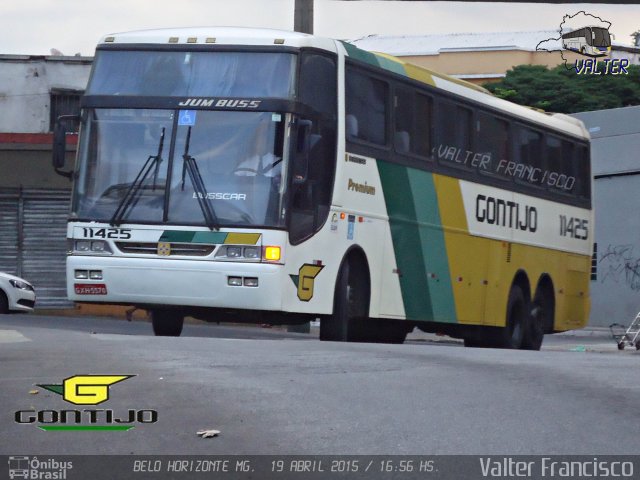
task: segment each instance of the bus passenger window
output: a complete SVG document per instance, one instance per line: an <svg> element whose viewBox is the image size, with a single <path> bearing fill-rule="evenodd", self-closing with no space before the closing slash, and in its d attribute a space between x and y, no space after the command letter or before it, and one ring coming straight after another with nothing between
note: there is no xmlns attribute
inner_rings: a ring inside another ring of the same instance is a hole
<svg viewBox="0 0 640 480"><path fill-rule="evenodd" d="M472 152L472 111L460 105L444 101L441 101L438 106L438 134L433 150L436 157L441 164L463 168L470 169L469 158L468 152Z"/></svg>
<svg viewBox="0 0 640 480"><path fill-rule="evenodd" d="M576 149L576 185L574 189L574 194L590 201L591 195L591 178L589 147L579 146Z"/></svg>
<svg viewBox="0 0 640 480"><path fill-rule="evenodd" d="M556 137L547 134L546 139L546 145L547 163L548 169L545 183L547 188L552 191L562 193L569 193L576 179L568 180L567 175L562 172L566 169L567 163L563 156L567 153L566 147L563 149L563 141Z"/></svg>
<svg viewBox="0 0 640 480"><path fill-rule="evenodd" d="M509 137L509 130L507 122L492 115L484 112L479 112L478 116L476 132L476 147L471 160L471 167L476 169L482 173L491 174L497 174L504 178L505 165L509 162L510 158Z"/></svg>
<svg viewBox="0 0 640 480"><path fill-rule="evenodd" d="M521 174L515 177L516 182L529 186L544 187L544 183L546 167L542 153L542 134L532 129L521 126L516 128L515 137L514 160L516 165L522 165L518 170Z"/></svg>
<svg viewBox="0 0 640 480"><path fill-rule="evenodd" d="M431 98L403 88L397 88L394 100L394 116L395 120L394 135L394 146L397 153L406 154L413 154L425 157L430 157L431 135Z"/></svg>
<svg viewBox="0 0 640 480"><path fill-rule="evenodd" d="M386 83L349 68L348 67L346 81L346 116L352 115L356 121L351 123L358 126L350 132L356 139L379 145L386 145L386 124L387 94L388 88Z"/></svg>
<svg viewBox="0 0 640 480"><path fill-rule="evenodd" d="M414 111L413 92L403 89L397 89L394 99L394 116L395 120L394 135L394 148L396 152L403 154L407 154L411 151L412 143L411 133L413 129L414 117Z"/></svg>
<svg viewBox="0 0 640 480"><path fill-rule="evenodd" d="M431 153L432 124L432 98L425 95L417 94L415 98L414 139L412 146L412 152L420 156L429 157Z"/></svg>

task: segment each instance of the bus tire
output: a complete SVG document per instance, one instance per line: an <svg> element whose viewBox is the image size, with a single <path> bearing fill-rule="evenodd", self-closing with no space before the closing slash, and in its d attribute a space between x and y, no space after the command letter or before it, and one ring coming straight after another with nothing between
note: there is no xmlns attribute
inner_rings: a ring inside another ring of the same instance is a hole
<svg viewBox="0 0 640 480"><path fill-rule="evenodd" d="M175 337L180 336L183 328L184 320L184 316L181 312L174 310L153 310L151 313L151 317L154 334L157 336L173 336Z"/></svg>
<svg viewBox="0 0 640 480"><path fill-rule="evenodd" d="M529 315L528 304L522 289L519 285L513 285L510 291L507 304L505 327L499 328L495 334L493 343L496 348L515 349L520 349L522 345L524 333L527 323L527 316Z"/></svg>
<svg viewBox="0 0 640 480"><path fill-rule="evenodd" d="M537 292L531 307L523 337L522 349L529 350L540 350L543 342L545 328L550 320L550 300L544 292Z"/></svg>
<svg viewBox="0 0 640 480"><path fill-rule="evenodd" d="M353 263L348 257L342 264L337 278L334 299L333 313L322 318L320 328L320 340L327 341L366 341L365 330L365 320L368 315L369 293L368 280L360 267L356 269Z"/></svg>

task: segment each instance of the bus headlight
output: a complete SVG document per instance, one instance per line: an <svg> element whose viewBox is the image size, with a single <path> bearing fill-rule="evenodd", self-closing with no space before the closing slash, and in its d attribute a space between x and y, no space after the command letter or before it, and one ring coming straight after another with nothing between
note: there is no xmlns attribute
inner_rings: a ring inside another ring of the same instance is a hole
<svg viewBox="0 0 640 480"><path fill-rule="evenodd" d="M243 251L244 257L248 259L259 259L260 256L258 247L245 247Z"/></svg>
<svg viewBox="0 0 640 480"><path fill-rule="evenodd" d="M75 242L75 250L78 251L83 252L90 251L91 249L91 242L87 240L79 240Z"/></svg>
<svg viewBox="0 0 640 480"><path fill-rule="evenodd" d="M101 252L99 253L105 252L108 248L106 242L102 241L92 241L91 244L91 250L95 252Z"/></svg>
<svg viewBox="0 0 640 480"><path fill-rule="evenodd" d="M75 240L74 251L77 252L103 254L112 254L111 248L107 242L103 240Z"/></svg>
<svg viewBox="0 0 640 480"><path fill-rule="evenodd" d="M221 245L215 254L215 258L218 260L224 260L260 262L261 258L261 248L256 246L245 246L247 247L232 245Z"/></svg>

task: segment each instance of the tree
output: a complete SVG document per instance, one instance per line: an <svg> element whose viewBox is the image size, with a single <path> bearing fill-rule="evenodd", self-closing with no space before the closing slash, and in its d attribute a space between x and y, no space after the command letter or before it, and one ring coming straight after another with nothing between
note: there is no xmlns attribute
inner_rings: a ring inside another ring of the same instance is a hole
<svg viewBox="0 0 640 480"><path fill-rule="evenodd" d="M498 97L520 104L548 111L562 113L571 113L629 106L640 105L640 66L634 65L627 66L628 74L604 74L605 66L603 62L598 62L599 75L587 74L577 74L575 69L567 69L563 64L550 69L544 66L532 65L517 66L507 72L506 77L501 81L483 85Z"/></svg>

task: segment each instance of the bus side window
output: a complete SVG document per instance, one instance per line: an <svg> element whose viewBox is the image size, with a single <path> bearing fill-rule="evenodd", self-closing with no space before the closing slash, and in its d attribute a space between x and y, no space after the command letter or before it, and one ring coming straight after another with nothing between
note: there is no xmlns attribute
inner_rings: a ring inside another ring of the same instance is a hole
<svg viewBox="0 0 640 480"><path fill-rule="evenodd" d="M510 179L504 176L505 166L510 159L509 126L507 122L488 113L480 111L477 117L476 142L476 146L473 158L471 162L471 166L483 174L497 174L503 179Z"/></svg>
<svg viewBox="0 0 640 480"><path fill-rule="evenodd" d="M579 146L576 150L576 160L577 164L576 169L576 175L577 181L576 183L575 194L579 196L584 200L590 200L591 196L591 180L590 157L589 148L584 146Z"/></svg>
<svg viewBox="0 0 640 480"><path fill-rule="evenodd" d="M352 115L356 119L357 129L351 132L355 139L378 145L386 145L386 128L388 87L385 82L378 80L347 66L346 87L346 116Z"/></svg>
<svg viewBox="0 0 640 480"><path fill-rule="evenodd" d="M394 116L395 120L394 133L394 148L397 153L406 154L413 154L426 158L430 157L431 144L432 106L431 98L404 88L396 88L394 100Z"/></svg>
<svg viewBox="0 0 640 480"><path fill-rule="evenodd" d="M472 128L473 114L471 110L460 105L447 101L441 100L438 104L437 110L438 126L437 138L434 146L434 150L436 157L441 164L460 168L471 168L467 163L467 151L472 151Z"/></svg>
<svg viewBox="0 0 640 480"><path fill-rule="evenodd" d="M433 118L433 103L431 97L420 94L415 94L415 100L414 139L412 147L412 152L423 157L430 157L431 153Z"/></svg>
<svg viewBox="0 0 640 480"><path fill-rule="evenodd" d="M522 178L516 178L516 182L528 186L532 186L540 188L544 187L543 183L545 169L545 165L542 154L543 140L542 134L527 127L520 126L516 128L515 137L515 142L514 159L516 163L524 165L524 174Z"/></svg>
<svg viewBox="0 0 640 480"><path fill-rule="evenodd" d="M395 121L394 130L394 148L397 153L407 154L411 151L412 145L412 138L411 134L413 129L414 119L414 109L413 92L401 88L397 88L395 93L394 100L394 117Z"/></svg>
<svg viewBox="0 0 640 480"><path fill-rule="evenodd" d="M546 184L547 188L552 191L558 192L557 185L557 180L562 171L563 166L562 163L562 144L560 139L550 135L546 135L546 158L548 173Z"/></svg>

